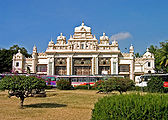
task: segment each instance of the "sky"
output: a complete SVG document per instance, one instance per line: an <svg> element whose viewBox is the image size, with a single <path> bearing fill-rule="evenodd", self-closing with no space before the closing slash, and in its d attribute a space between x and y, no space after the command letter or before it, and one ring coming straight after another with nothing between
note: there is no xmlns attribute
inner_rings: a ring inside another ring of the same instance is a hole
<svg viewBox="0 0 168 120"><path fill-rule="evenodd" d="M84 21L85 25L92 28L92 34L96 36L97 39L105 32L108 37L112 39L116 37L118 38L119 46L122 52L128 52L130 45L133 44L136 53L138 52L143 54L150 45L155 45L159 46L159 42L163 42L168 39L168 0L0 0L0 48L8 48L16 44L27 49L29 53L32 53L32 49L35 44L39 52L45 52L46 49L51 38L52 37L55 43L58 35L62 32L66 36L67 40L70 38L70 34L74 34L74 28L80 25Z"/></svg>

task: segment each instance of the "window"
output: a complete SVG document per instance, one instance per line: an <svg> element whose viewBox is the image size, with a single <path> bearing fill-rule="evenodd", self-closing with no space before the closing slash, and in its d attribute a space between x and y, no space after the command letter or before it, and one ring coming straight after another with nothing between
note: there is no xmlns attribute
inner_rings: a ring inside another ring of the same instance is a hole
<svg viewBox="0 0 168 120"><path fill-rule="evenodd" d="M47 65L38 65L37 71L40 72L47 72Z"/></svg>
<svg viewBox="0 0 168 120"><path fill-rule="evenodd" d="M16 62L16 67L20 66L19 65L19 62Z"/></svg>
<svg viewBox="0 0 168 120"><path fill-rule="evenodd" d="M116 74L116 62L113 62L113 73Z"/></svg>
<svg viewBox="0 0 168 120"><path fill-rule="evenodd" d="M81 44L81 49L84 49L84 44Z"/></svg>
<svg viewBox="0 0 168 120"><path fill-rule="evenodd" d="M151 65L150 61L149 63L148 61L148 67L152 66Z"/></svg>
<svg viewBox="0 0 168 120"><path fill-rule="evenodd" d="M129 72L129 65L120 65L119 67L119 71L122 72Z"/></svg>

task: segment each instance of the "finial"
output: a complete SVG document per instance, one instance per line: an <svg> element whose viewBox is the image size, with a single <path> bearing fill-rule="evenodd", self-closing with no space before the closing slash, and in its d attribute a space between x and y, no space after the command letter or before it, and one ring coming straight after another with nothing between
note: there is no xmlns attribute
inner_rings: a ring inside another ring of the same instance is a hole
<svg viewBox="0 0 168 120"><path fill-rule="evenodd" d="M51 34L51 41L53 41L52 36Z"/></svg>
<svg viewBox="0 0 168 120"><path fill-rule="evenodd" d="M149 48L148 47L146 51L149 52Z"/></svg>
<svg viewBox="0 0 168 120"><path fill-rule="evenodd" d="M72 39L72 35L70 35L70 39Z"/></svg>
<svg viewBox="0 0 168 120"><path fill-rule="evenodd" d="M61 34L60 32L60 36L63 36L62 32Z"/></svg>
<svg viewBox="0 0 168 120"><path fill-rule="evenodd" d="M84 26L84 21L82 21L82 26Z"/></svg>
<svg viewBox="0 0 168 120"><path fill-rule="evenodd" d="M35 43L34 46L35 47L36 47Z"/></svg>
<svg viewBox="0 0 168 120"><path fill-rule="evenodd" d="M103 36L105 36L105 33L103 31Z"/></svg>
<svg viewBox="0 0 168 120"><path fill-rule="evenodd" d="M96 36L94 34L94 39L96 39Z"/></svg>
<svg viewBox="0 0 168 120"><path fill-rule="evenodd" d="M20 53L20 49L19 48L18 53Z"/></svg>

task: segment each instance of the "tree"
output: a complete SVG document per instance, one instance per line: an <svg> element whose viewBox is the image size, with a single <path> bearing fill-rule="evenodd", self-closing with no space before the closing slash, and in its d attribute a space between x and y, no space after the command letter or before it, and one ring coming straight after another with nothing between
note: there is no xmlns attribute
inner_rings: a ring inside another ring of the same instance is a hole
<svg viewBox="0 0 168 120"><path fill-rule="evenodd" d="M27 97L31 97L35 94L37 94L44 90L46 86L46 84L44 80L42 79L30 76L20 76L14 75L16 76L5 76L0 82L0 89L3 90L8 90L9 97L14 96L18 97L19 99L20 97L20 107L23 108L23 103L25 98Z"/></svg>
<svg viewBox="0 0 168 120"><path fill-rule="evenodd" d="M135 57L138 58L142 57L141 56L140 53L135 53Z"/></svg>
<svg viewBox="0 0 168 120"><path fill-rule="evenodd" d="M128 79L130 78L124 78L112 77L114 78L110 78L103 83L102 84L102 90L107 93L110 92L115 91L115 90L120 92L121 95L124 91L125 92L132 87L134 87L134 83L133 80Z"/></svg>
<svg viewBox="0 0 168 120"><path fill-rule="evenodd" d="M14 45L8 49L1 49L0 52L0 73L7 72L11 72L12 66L12 61L13 55L17 53L20 48L22 54L26 57L31 57L30 53L29 55L27 51L24 47L19 47L18 45Z"/></svg>
<svg viewBox="0 0 168 120"><path fill-rule="evenodd" d="M161 58L160 65L165 67L166 68L168 64L168 43L166 42L162 42L160 43L162 48L161 47L160 52ZM166 69L166 72L168 72L168 69Z"/></svg>
<svg viewBox="0 0 168 120"><path fill-rule="evenodd" d="M160 55L160 49L156 46L151 45L149 49L149 53L150 52L154 54L155 62L155 69L156 73L163 71L162 70L160 63L161 56Z"/></svg>
<svg viewBox="0 0 168 120"><path fill-rule="evenodd" d="M151 45L149 49L150 52L154 54L155 60L155 69L156 73L162 72L163 73L167 73L168 71L168 42L167 41L165 42L160 42L160 48L159 48L156 46Z"/></svg>

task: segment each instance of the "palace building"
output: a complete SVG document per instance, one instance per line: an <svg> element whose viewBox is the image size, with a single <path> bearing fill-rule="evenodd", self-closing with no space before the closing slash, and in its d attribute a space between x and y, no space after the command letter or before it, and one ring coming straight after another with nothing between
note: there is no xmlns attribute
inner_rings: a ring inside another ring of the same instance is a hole
<svg viewBox="0 0 168 120"><path fill-rule="evenodd" d="M13 72L24 73L30 72L31 73L47 75L70 75L68 76L75 75L112 75L116 76L118 75L128 77L133 80L137 79L141 75L148 73L154 73L154 55L150 53L148 49L142 57L138 58L134 58L134 48L132 44L129 49L129 53L122 53L119 48L117 40L114 40L110 45L109 41L109 37L104 33L100 36L99 43L97 38L92 34L90 27L86 26L82 23L79 27L75 27L74 35L70 35L70 37L66 42L66 37L61 33L57 38L56 44L52 39L49 43L45 53L38 53L35 45L33 48L32 58L25 58L23 54L19 52L13 56L13 64L12 68Z"/></svg>

